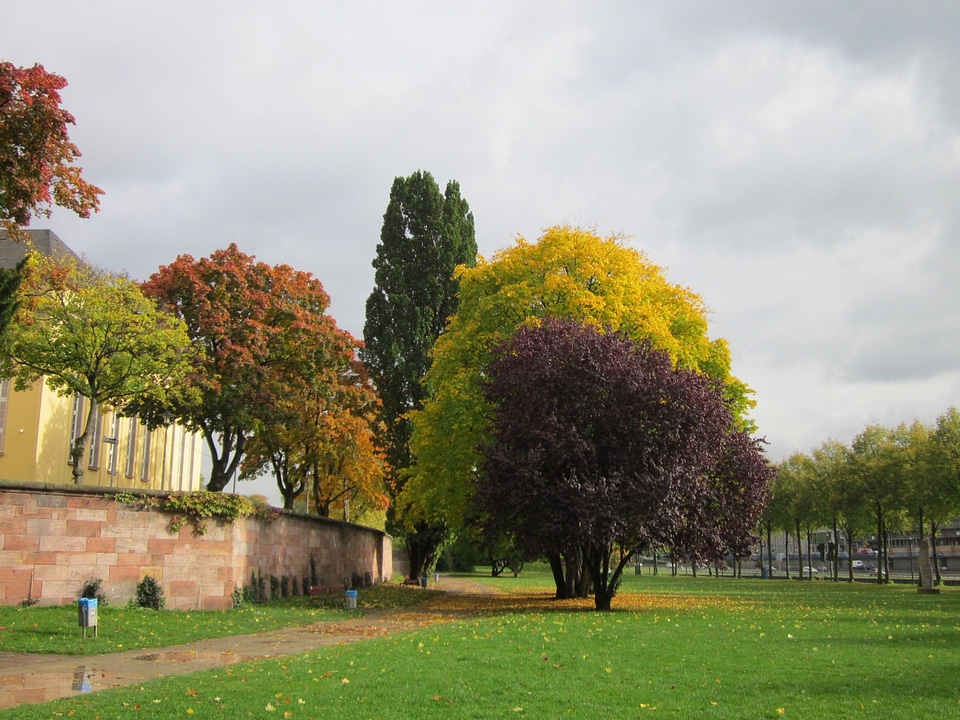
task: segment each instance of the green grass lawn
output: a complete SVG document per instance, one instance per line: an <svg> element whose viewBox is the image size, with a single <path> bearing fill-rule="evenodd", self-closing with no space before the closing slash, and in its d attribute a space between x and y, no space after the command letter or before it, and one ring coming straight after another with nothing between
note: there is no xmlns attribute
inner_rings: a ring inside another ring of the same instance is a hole
<svg viewBox="0 0 960 720"><path fill-rule="evenodd" d="M175 718L525 718L939 718L960 716L960 594L951 588L936 596L920 596L913 587L819 582L741 580L659 576L628 576L610 614L593 612L586 603L548 601L549 576L526 570L521 578L484 579L512 593L477 616L400 635L326 649L301 656L258 662L3 712L0 718ZM477 600L466 597L456 601L464 606Z"/></svg>
<svg viewBox="0 0 960 720"><path fill-rule="evenodd" d="M261 605L247 605L240 610L218 611L157 611L133 607L107 605L98 608L98 638L89 628L85 640L79 624L77 605L38 607L4 606L0 610L0 652L24 652L87 655L166 646L209 638L265 632L283 627L304 625L343 617L343 600L339 595L322 601L306 597L289 598ZM424 595L394 586L378 586L360 592L360 609L397 608L422 601Z"/></svg>

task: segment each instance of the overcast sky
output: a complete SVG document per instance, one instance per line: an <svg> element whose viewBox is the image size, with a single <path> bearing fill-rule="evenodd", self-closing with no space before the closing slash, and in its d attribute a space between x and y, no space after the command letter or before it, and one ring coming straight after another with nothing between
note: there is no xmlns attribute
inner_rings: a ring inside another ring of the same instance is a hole
<svg viewBox="0 0 960 720"><path fill-rule="evenodd" d="M81 147L86 178L106 190L100 214L84 222L64 212L36 220L96 264L142 279L183 252L199 258L232 242L259 259L310 271L325 284L339 325L361 338L365 300L373 285L372 263L392 180L422 168L442 185L455 178L475 214L478 246L486 258L521 235L533 241L547 225L569 223L627 235L677 282L698 291L712 311L711 336L730 340L735 374L756 389L754 415L774 461L832 438L848 442L869 423L931 422L960 398L960 82L960 5L955 2L513 2L160 2L6 0L0 30L0 57L21 66L39 63L69 80L63 103L78 119L71 138Z"/></svg>

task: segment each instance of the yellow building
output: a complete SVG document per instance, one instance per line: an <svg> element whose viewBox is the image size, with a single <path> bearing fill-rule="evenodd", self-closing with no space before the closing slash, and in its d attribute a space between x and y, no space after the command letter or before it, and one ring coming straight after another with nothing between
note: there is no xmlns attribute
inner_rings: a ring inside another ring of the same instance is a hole
<svg viewBox="0 0 960 720"><path fill-rule="evenodd" d="M96 486L186 491L201 489L202 438L174 424L151 431L134 417L124 417L110 408L103 408L93 424L87 443L83 484ZM62 484L73 484L70 450L73 439L81 432L86 418L87 400L81 396L61 397L44 383L36 383L26 391L16 392L10 379L0 379L0 480ZM58 257L73 252L49 230L28 231L33 250ZM28 250L28 246L0 236L0 267L14 267Z"/></svg>

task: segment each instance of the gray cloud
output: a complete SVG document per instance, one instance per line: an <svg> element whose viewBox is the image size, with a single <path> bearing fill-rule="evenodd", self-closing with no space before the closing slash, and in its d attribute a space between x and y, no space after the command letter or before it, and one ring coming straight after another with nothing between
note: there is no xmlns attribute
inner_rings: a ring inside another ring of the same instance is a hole
<svg viewBox="0 0 960 720"><path fill-rule="evenodd" d="M144 277L183 252L199 257L232 242L269 263L286 262L323 280L339 324L359 336L373 276L371 265L392 178L423 168L440 180L457 179L476 216L481 253L488 256L520 234L532 239L547 225L570 222L628 234L675 280L701 293L713 312L713 332L730 340L736 372L757 390L756 417L775 457L835 437L846 441L869 422L930 421L958 398L960 363L956 187L960 178L960 91L953 77L960 62L958 9L947 1L878 6L870 3L561 2L501 3L164 3L38 3L8 1L0 36L4 58L18 64L42 63L70 80L64 102L79 120L72 136L83 151L87 177L107 190L101 214L85 222L58 211L47 225L96 263Z"/></svg>

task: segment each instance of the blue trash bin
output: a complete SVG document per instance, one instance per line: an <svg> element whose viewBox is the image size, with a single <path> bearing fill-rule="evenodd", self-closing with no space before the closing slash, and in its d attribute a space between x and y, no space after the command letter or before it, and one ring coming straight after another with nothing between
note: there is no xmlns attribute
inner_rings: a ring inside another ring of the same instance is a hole
<svg viewBox="0 0 960 720"><path fill-rule="evenodd" d="M351 589L345 591L346 603L346 609L357 609L357 602L358 594L357 590Z"/></svg>
<svg viewBox="0 0 960 720"><path fill-rule="evenodd" d="M78 621L79 625L83 630L83 637L86 637L86 630L91 627L95 629L96 636L98 625L98 600L95 598L80 598L78 601Z"/></svg>

